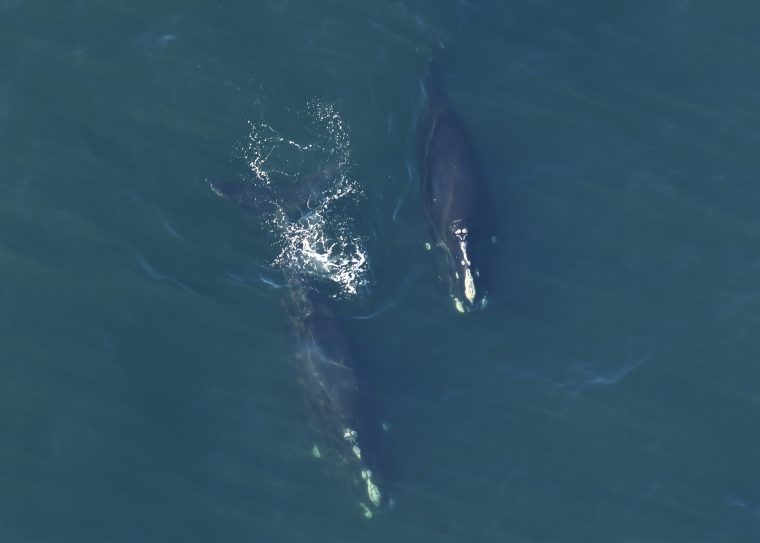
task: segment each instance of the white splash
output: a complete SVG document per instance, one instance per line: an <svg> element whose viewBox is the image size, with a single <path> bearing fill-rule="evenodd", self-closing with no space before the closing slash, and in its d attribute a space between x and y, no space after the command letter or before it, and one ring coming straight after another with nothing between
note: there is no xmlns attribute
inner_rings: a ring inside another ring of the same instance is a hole
<svg viewBox="0 0 760 543"><path fill-rule="evenodd" d="M357 206L363 195L360 184L350 176L351 164L350 140L343 120L332 105L312 100L299 116L305 133L286 137L268 124L251 122L249 136L239 150L252 176L247 179L259 198L264 198L273 210L261 217L263 226L272 236L277 253L272 263L292 276L307 280L327 281L336 287L330 294L335 297L349 297L357 295L369 282L369 262L365 237L356 232ZM312 187L304 180L316 175L320 185ZM306 201L292 202L294 192Z"/></svg>

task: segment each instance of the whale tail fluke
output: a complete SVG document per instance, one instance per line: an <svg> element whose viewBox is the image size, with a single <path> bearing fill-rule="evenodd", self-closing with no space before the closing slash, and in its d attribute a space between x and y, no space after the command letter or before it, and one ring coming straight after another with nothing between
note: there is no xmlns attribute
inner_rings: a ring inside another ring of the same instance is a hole
<svg viewBox="0 0 760 543"><path fill-rule="evenodd" d="M319 201L335 177L340 175L341 165L337 163L329 163L323 168L305 175L290 183L277 187L255 183L211 180L206 180L209 187L216 195L231 201L243 208L261 214L281 211L292 220L305 213L312 206L314 201Z"/></svg>
<svg viewBox="0 0 760 543"><path fill-rule="evenodd" d="M241 183L235 183L227 181L209 180L205 180L212 192L218 196L232 201L243 208L257 210L258 206L258 202L254 193Z"/></svg>

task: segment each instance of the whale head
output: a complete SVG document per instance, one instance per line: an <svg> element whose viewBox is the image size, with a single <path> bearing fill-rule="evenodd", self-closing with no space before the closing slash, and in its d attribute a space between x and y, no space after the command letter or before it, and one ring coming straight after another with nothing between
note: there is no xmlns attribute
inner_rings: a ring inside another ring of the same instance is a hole
<svg viewBox="0 0 760 543"><path fill-rule="evenodd" d="M479 272L476 260L477 256L473 247L472 224L469 220L460 219L452 222L447 229L445 243L448 255L449 277L448 275L450 293L456 309L464 314L484 307L484 301Z"/></svg>

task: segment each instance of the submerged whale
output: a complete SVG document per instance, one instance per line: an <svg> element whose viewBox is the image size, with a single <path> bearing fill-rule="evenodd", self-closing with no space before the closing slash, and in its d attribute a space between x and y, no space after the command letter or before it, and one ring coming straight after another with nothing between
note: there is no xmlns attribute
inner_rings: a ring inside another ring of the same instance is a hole
<svg viewBox="0 0 760 543"><path fill-rule="evenodd" d="M305 395L309 415L314 427L318 430L326 450L345 466L361 497L359 504L365 516L370 517L383 505L383 499L372 464L359 414L360 388L355 369L355 361L346 336L330 306L323 301L316 301L316 296L307 289L297 284L291 286L290 314L296 339L295 357L298 364L301 384ZM315 445L314 456L322 456L322 452Z"/></svg>
<svg viewBox="0 0 760 543"><path fill-rule="evenodd" d="M464 313L478 309L485 305L485 298L481 286L477 247L481 240L476 207L477 179L474 155L460 120L449 104L439 82L437 67L433 63L425 85L427 97L427 109L422 132L422 164L421 168L422 192L424 208L431 227L435 246L440 248L444 280L447 284L451 298L457 310Z"/></svg>
<svg viewBox="0 0 760 543"><path fill-rule="evenodd" d="M318 457L331 457L344 466L359 495L358 503L365 517L370 518L384 505L392 503L388 499L384 500L378 484L373 454L366 438L366 428L374 425L366 424L360 414L362 404L354 357L347 338L331 306L330 300L318 293L316 280L310 282L285 272L288 291L287 307L295 340L294 357L300 383L306 400L307 414L319 436L320 445L315 445L311 453ZM215 194L233 201L242 207L261 213L277 212L292 218L309 212L309 199L325 182L324 177L335 175L335 167L329 166L323 170L306 177L278 201L245 185L216 182L209 182L209 186Z"/></svg>

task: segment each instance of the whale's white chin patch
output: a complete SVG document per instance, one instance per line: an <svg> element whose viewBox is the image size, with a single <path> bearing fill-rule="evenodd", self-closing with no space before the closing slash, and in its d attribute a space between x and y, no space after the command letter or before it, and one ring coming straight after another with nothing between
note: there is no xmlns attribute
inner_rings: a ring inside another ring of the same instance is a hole
<svg viewBox="0 0 760 543"><path fill-rule="evenodd" d="M370 501L375 507L379 507L381 503L381 495L380 491L377 486L373 483L372 478L372 474L371 470L363 470L361 473L362 478L365 480L367 487L367 493Z"/></svg>
<svg viewBox="0 0 760 543"><path fill-rule="evenodd" d="M465 296L470 303L473 305L476 297L476 290L472 273L469 267L465 269L464 286L464 292Z"/></svg>

